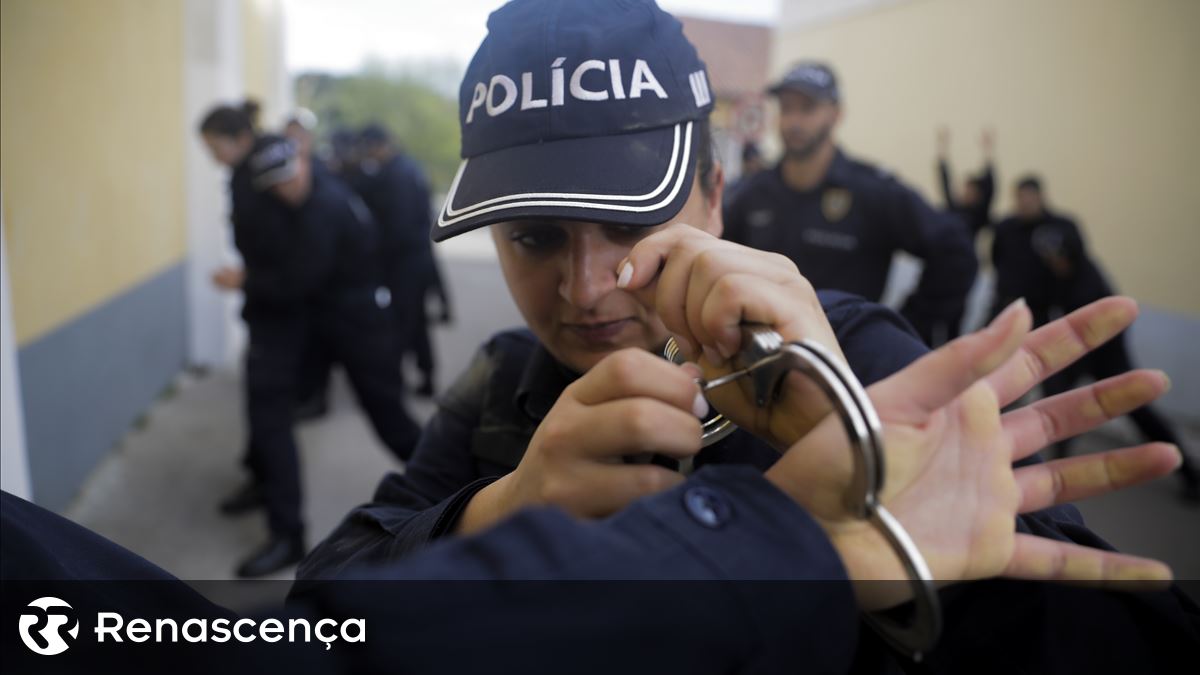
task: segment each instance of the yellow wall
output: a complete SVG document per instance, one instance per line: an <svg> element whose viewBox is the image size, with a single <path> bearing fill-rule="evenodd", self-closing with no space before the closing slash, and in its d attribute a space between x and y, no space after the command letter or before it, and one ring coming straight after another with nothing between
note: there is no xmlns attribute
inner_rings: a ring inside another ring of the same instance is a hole
<svg viewBox="0 0 1200 675"><path fill-rule="evenodd" d="M282 19L282 8L278 0L241 0L241 15L244 88L247 96L258 101L262 107L259 123L265 128L277 130L289 111L283 109L277 84L284 75L281 71L284 67L282 60L283 48Z"/></svg>
<svg viewBox="0 0 1200 675"><path fill-rule="evenodd" d="M946 122L953 133L955 167L961 171L977 169L979 129L989 125L997 130L1001 213L1011 208L1011 181L1026 170L1041 173L1051 202L1079 217L1093 249L1121 291L1163 309L1200 315L1200 133L1196 133L1200 113L1200 2L1187 0L912 0L802 29L781 29L772 58L772 71L777 75L798 58L813 57L831 60L841 79L846 117L839 136L848 151L880 162L940 202L933 173L935 127Z"/></svg>
<svg viewBox="0 0 1200 675"><path fill-rule="evenodd" d="M92 307L180 261L185 249L182 83L182 3L146 0L4 0L0 8L0 177L11 279L13 320L18 344L24 345Z"/></svg>

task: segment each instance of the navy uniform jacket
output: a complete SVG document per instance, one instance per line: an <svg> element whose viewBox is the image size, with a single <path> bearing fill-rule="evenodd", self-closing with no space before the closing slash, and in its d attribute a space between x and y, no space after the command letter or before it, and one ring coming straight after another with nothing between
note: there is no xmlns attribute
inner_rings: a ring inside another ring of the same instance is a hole
<svg viewBox="0 0 1200 675"><path fill-rule="evenodd" d="M432 277L435 273L432 248L429 234L431 226L430 195L427 179L417 164L405 155L398 153L373 172L361 174L356 182L356 187L379 224L381 237L380 245L388 277L388 285L395 291L409 284L423 288L433 284Z"/></svg>
<svg viewBox="0 0 1200 675"><path fill-rule="evenodd" d="M1024 297L1032 309L1042 317L1052 306L1068 312L1095 300L1113 294L1112 287L1087 252L1085 243L1079 228L1073 220L1061 214L1045 211L1041 217L1033 220L1010 217L996 225L992 249L992 261L996 271L996 307L1003 307L1013 300ZM1070 272L1065 278L1058 275L1047 261L1050 256L1061 256L1069 262Z"/></svg>
<svg viewBox="0 0 1200 675"><path fill-rule="evenodd" d="M340 181L325 171L313 171L311 192L306 202L293 210L268 192L259 192L252 187L248 167L244 164L236 168L231 179L234 237L245 266L243 315L247 320L315 311L340 311L359 306L368 307L376 302L375 292L382 280L381 262L377 253L377 231L370 214L360 199Z"/></svg>
<svg viewBox="0 0 1200 675"><path fill-rule="evenodd" d="M794 191L783 182L780 166L757 173L732 201L726 205L724 238L751 247L783 254L794 261L803 275L818 289L838 289L878 301L882 296L895 251L905 251L924 260L924 270L918 287L906 302L903 312L924 336L931 334L930 324L959 320L977 268L974 246L963 224L953 215L934 210L917 193L873 166L848 158L839 149L821 185L807 192Z"/></svg>
<svg viewBox="0 0 1200 675"><path fill-rule="evenodd" d="M388 569L419 551L474 547L473 540L448 537L467 502L480 489L516 467L537 425L576 375L562 368L526 330L500 333L483 347L463 376L441 400L404 475L390 474L382 481L371 503L357 508L300 565L294 594L302 598L320 595L327 579L391 574ZM987 672L977 661L984 652L995 672L1081 672L1116 663L1139 668L1176 653L1196 639L1200 613L1180 592L1123 595L1051 585L999 580L954 587L942 593L948 621L943 646L929 656L925 665L938 672ZM545 556L568 568L578 564L592 571L571 578L697 578L695 569L660 551L677 545L668 517L658 532L649 527L634 540L612 539L613 546L635 545L647 556L642 570L617 564L614 551L597 551L572 536L556 541L562 530L541 529L532 521L550 516L542 509L499 526L508 535L472 552L478 555L467 578L496 573L502 578L565 578L536 559ZM865 386L884 378L919 357L926 350L896 313L846 294L822 291L819 296L850 365ZM693 478L739 475L765 500L769 491L749 478L777 460L777 451L740 430L701 452L695 465L708 468ZM871 633L862 634L829 603L830 621L811 624L829 630L815 656L853 652L857 670L882 673L897 661ZM785 571L769 573L843 582L811 585L812 593L840 593L846 572L830 564L828 543L816 522L807 519L793 531L806 543L795 549ZM1067 504L1018 518L1018 531L1105 548L1112 548L1086 528L1077 509ZM718 537L706 532L703 546L689 546L696 555L717 557L710 571L724 579L744 578L727 566L732 559L746 564L771 550L752 540L722 538L739 536L726 527ZM646 514L644 506L636 505L601 523L629 523ZM463 568L439 571L428 557L423 572L431 578L451 578ZM656 498L641 503L666 503L675 517L688 514L687 503ZM1109 648L1080 653L1098 635L1110 635ZM735 512L763 516L763 504L736 506ZM568 627L578 620L559 610L555 620ZM1155 625L1155 633L1144 632L1138 625ZM1056 631L1068 637L1065 651ZM609 618L601 609L596 621Z"/></svg>

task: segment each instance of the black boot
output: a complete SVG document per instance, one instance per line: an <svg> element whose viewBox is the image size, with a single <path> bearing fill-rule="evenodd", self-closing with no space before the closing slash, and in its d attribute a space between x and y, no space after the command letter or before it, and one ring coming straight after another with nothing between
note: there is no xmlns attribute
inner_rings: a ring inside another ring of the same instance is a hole
<svg viewBox="0 0 1200 675"><path fill-rule="evenodd" d="M305 549L302 535L283 535L272 533L267 543L261 548L241 563L237 570L238 576L244 578L258 577L274 573L298 562L304 557Z"/></svg>
<svg viewBox="0 0 1200 675"><path fill-rule="evenodd" d="M228 497L219 503L219 511L223 514L230 516L240 515L254 510L263 506L264 500L260 486L256 482L250 481Z"/></svg>

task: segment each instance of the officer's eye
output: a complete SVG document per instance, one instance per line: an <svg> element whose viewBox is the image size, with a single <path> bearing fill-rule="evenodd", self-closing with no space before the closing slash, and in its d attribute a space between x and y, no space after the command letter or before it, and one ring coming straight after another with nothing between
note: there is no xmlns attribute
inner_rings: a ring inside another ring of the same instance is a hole
<svg viewBox="0 0 1200 675"><path fill-rule="evenodd" d="M509 239L525 250L532 253L543 253L555 250L565 244L568 235L560 227L548 224L524 224L513 228L509 233Z"/></svg>

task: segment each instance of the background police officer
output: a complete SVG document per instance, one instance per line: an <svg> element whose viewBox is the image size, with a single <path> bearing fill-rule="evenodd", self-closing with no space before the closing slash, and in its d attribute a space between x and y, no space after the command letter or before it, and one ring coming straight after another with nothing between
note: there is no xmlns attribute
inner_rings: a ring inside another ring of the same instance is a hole
<svg viewBox="0 0 1200 675"><path fill-rule="evenodd" d="M726 239L789 256L815 287L845 290L876 301L882 296L895 251L903 250L924 260L924 269L918 286L901 310L928 344L937 344L957 335L967 294L977 268L973 246L963 226L954 218L931 208L918 194L884 172L844 155L834 142L834 131L841 118L840 97L835 75L825 63L805 62L797 66L769 91L780 101L780 131L785 148L784 157L773 170L759 172L725 209Z"/></svg>
<svg viewBox="0 0 1200 675"><path fill-rule="evenodd" d="M1059 314L1066 314L1099 298L1112 295L1114 290L1097 264L1088 254L1080 229L1072 219L1047 209L1039 178L1028 176L1018 181L1015 195L1016 213L996 225L992 256L996 272L997 289L993 314L1004 307L1006 302L1023 296L1031 308L1036 326L1045 324ZM1068 391L1084 376L1091 376L1097 381L1133 369L1125 335L1120 334L1071 367L1048 379L1043 385L1043 394L1048 397ZM1171 443L1179 447L1184 458L1180 470L1186 500L1200 502L1200 471L1169 425L1153 407L1147 405L1129 413L1129 417L1148 440ZM1058 454L1064 457L1068 453L1069 438L1057 443Z"/></svg>
<svg viewBox="0 0 1200 675"><path fill-rule="evenodd" d="M386 284L391 291L398 330L397 336L402 354L412 353L423 380L416 390L419 395L432 396L434 392L434 359L426 310L426 299L431 292L440 299L442 321L450 319L450 305L433 253L430 239L431 213L429 186L423 171L415 161L396 147L385 128L375 123L364 128L360 135L360 175L355 186L379 223Z"/></svg>
<svg viewBox="0 0 1200 675"><path fill-rule="evenodd" d="M291 141L277 136L256 136L247 119L232 108L217 108L201 123L201 133L218 161L231 164L232 217L235 243L243 259L244 269L223 268L214 277L220 287L244 292L243 316L250 330L245 379L249 438L246 462L254 480L221 506L228 513L240 513L260 504L266 507L270 538L238 567L238 575L250 577L272 573L299 560L304 553L299 466L293 427L293 413L309 343L320 340L347 372L358 399L384 443L401 459L409 457L420 430L402 407L402 389L388 317L389 293L382 287L373 223L364 205L336 180L313 171Z"/></svg>
<svg viewBox="0 0 1200 675"><path fill-rule="evenodd" d="M983 167L977 174L968 176L956 192L953 187L952 173L949 160L950 140L950 131L943 126L938 132L938 169L939 179L947 209L956 214L968 225L973 235L977 234L991 223L991 206L994 198L995 188L993 164L994 137L991 131L984 131L981 136L981 146L984 157Z"/></svg>

